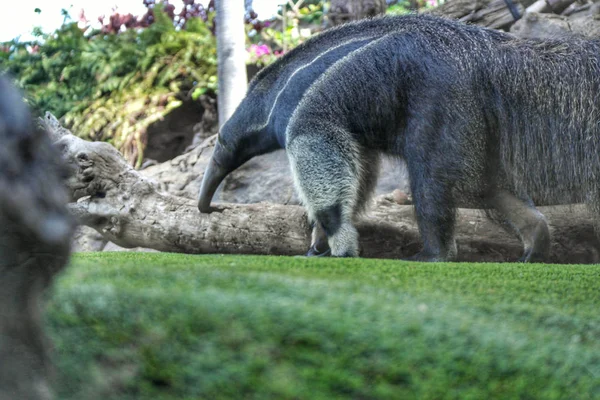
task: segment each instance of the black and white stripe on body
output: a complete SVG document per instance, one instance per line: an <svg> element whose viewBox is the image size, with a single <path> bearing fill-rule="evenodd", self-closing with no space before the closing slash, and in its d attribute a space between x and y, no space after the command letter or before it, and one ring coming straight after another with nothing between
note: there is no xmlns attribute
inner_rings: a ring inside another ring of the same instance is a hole
<svg viewBox="0 0 600 400"><path fill-rule="evenodd" d="M335 256L358 256L358 237L354 224L355 217L363 210L375 183L380 154L401 157L407 164L417 219L425 248L413 258L428 261L444 261L456 257L454 234L456 194L488 209L490 215L511 229L524 243L523 261L543 259L549 248L549 231L543 215L533 207L530 198L547 201L584 198L600 204L600 182L593 177L600 176L600 140L588 140L600 137L600 43L571 37L561 41L520 40L506 34L433 17L409 16L380 18L349 24L318 35L259 73L248 89L248 94L232 118L224 126L212 160L203 180L199 203L200 211L208 211L213 193L224 177L251 157L282 147L287 149L296 186L312 220L316 223L310 255L330 251ZM587 141L588 146L571 145Z"/></svg>

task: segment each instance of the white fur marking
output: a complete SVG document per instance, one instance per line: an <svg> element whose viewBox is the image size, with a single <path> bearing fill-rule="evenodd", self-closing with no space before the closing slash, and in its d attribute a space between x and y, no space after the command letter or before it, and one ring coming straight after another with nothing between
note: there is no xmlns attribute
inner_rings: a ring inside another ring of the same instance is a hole
<svg viewBox="0 0 600 400"><path fill-rule="evenodd" d="M286 89L290 82L294 77L298 73L303 70L309 67L321 58L329 53L349 44L361 41L372 39L372 37L360 37L350 40L346 41L338 45L328 49L320 54L308 63L297 68L288 78L282 88L277 94L268 115L265 123L253 129L257 131L266 128L270 122L279 98Z"/></svg>
<svg viewBox="0 0 600 400"><path fill-rule="evenodd" d="M378 44L382 41L388 38L391 34L387 34L360 47L350 52L338 60L322 73L319 78L315 80L307 90L290 117L286 133L286 146L287 148L289 137L288 132L297 117L298 113L304 103L306 103L310 97L310 94L315 91L315 88L324 83L331 74L343 66L348 60L366 50Z"/></svg>

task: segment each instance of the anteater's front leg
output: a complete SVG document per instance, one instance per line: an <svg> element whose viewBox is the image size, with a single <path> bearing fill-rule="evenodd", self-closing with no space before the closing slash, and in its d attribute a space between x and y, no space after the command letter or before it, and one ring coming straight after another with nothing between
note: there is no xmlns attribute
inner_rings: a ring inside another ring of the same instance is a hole
<svg viewBox="0 0 600 400"><path fill-rule="evenodd" d="M360 154L360 149L348 133L332 125L325 127L321 125L317 131L305 132L296 130L288 142L287 149L296 187L310 218L316 225L314 242L308 255L318 255L326 253L325 237L332 256L343 257L354 257L359 256L358 233L353 223L353 219L359 198L360 176L357 160ZM312 124L310 129L315 129L320 124Z"/></svg>

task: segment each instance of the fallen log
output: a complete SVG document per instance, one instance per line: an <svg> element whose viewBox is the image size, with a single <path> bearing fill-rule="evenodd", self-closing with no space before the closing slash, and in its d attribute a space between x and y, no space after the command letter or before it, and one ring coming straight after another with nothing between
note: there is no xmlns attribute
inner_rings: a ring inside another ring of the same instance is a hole
<svg viewBox="0 0 600 400"><path fill-rule="evenodd" d="M511 27L514 23L528 13L533 12L539 13L548 12L559 14L576 1L574 0L480 0L475 1L469 0L450 0L426 12L437 15L495 29L501 29L506 30Z"/></svg>
<svg viewBox="0 0 600 400"><path fill-rule="evenodd" d="M425 12L432 14L492 28L497 29L506 29L518 19L512 13L505 0L479 0L475 1L469 0L451 0ZM530 0L510 0L519 16L523 16L524 10L534 2Z"/></svg>
<svg viewBox="0 0 600 400"><path fill-rule="evenodd" d="M160 191L157 184L129 166L117 150L108 144L82 140L63 128L50 113L44 119L47 128L54 134L65 159L75 172L68 183L71 196L70 209L82 223L97 230L107 240L125 248L140 247L150 248L165 252L291 255L303 255L308 248L310 239L310 228L303 207L262 203L245 205L218 204L212 214L202 214L198 211L196 201ZM390 194L376 198L369 212L359 224L362 256L372 258L402 258L416 253L421 246L412 206L398 205ZM543 207L539 209L549 218L553 240L550 263L588 263L600 261L600 243L595 236L588 213L582 205ZM518 259L522 250L519 241L486 218L481 210L458 209L457 235L460 261L512 261ZM201 146L213 146L208 138Z"/></svg>
<svg viewBox="0 0 600 400"><path fill-rule="evenodd" d="M574 3L574 0L537 0L536 2L529 6L526 10L527 13L533 12L538 13L544 13L549 12L557 14L561 14L567 7Z"/></svg>
<svg viewBox="0 0 600 400"><path fill-rule="evenodd" d="M486 7L478 10L474 10L468 14L458 19L463 22L476 24L494 29L506 29L523 16L525 9L523 5L519 2L515 1L509 6L505 0L493 0ZM514 6L514 12L509 8Z"/></svg>
<svg viewBox="0 0 600 400"><path fill-rule="evenodd" d="M333 26L342 24L350 21L362 19L384 14L388 6L386 0L363 0L359 1L337 0L332 0L330 3L329 9L326 15Z"/></svg>

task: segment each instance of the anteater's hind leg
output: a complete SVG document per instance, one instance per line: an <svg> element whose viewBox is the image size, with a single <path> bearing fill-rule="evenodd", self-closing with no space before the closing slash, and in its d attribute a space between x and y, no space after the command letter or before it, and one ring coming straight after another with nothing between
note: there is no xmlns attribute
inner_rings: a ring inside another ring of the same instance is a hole
<svg viewBox="0 0 600 400"><path fill-rule="evenodd" d="M361 165L356 161L360 159L361 151L350 135L343 131L330 132L321 131L317 134L312 133L297 135L287 144L287 151L297 190L306 208L310 219L315 225L314 255L325 253L324 243L326 238L332 256L359 256L358 233L353 223L353 217L360 201Z"/></svg>
<svg viewBox="0 0 600 400"><path fill-rule="evenodd" d="M407 260L433 262L453 260L457 254L457 249L454 237L455 219L455 208L452 190L457 178L451 175L452 166L444 164L450 157L441 157L436 154L429 154L423 146L412 150L407 158L407 163L416 217L421 237L423 241L423 250ZM437 162L430 162L433 158Z"/></svg>
<svg viewBox="0 0 600 400"><path fill-rule="evenodd" d="M524 252L519 262L540 262L545 260L548 256L550 249L550 235L548 225L545 218L534 206L531 201L521 199L506 190L499 190L490 195L488 199L489 205L493 207L494 212L491 215L492 218L504 223L507 228L515 233L520 239L524 247Z"/></svg>

